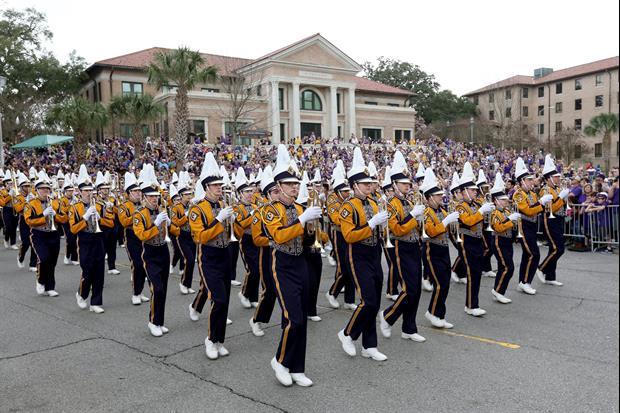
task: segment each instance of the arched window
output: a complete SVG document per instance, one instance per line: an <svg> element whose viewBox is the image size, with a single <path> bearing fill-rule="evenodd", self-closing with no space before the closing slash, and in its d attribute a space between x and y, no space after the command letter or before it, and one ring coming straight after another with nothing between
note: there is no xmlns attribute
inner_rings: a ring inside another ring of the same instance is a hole
<svg viewBox="0 0 620 413"><path fill-rule="evenodd" d="M304 90L301 94L301 109L303 110L322 111L322 104L320 99L318 95L314 91L310 90Z"/></svg>

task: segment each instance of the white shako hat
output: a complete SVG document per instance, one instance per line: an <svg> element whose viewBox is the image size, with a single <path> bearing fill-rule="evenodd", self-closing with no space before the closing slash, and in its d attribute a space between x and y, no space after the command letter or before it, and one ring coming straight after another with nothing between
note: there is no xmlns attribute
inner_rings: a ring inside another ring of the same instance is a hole
<svg viewBox="0 0 620 413"><path fill-rule="evenodd" d="M28 177L31 181L36 179L38 175L36 168L33 166L29 168L29 173Z"/></svg>
<svg viewBox="0 0 620 413"><path fill-rule="evenodd" d="M124 177L124 191L127 192L139 188L138 184L138 180L133 172L125 172Z"/></svg>
<svg viewBox="0 0 620 413"><path fill-rule="evenodd" d="M394 155L394 158L390 168L390 174L389 178L394 182L408 183L412 183L410 173L408 169L407 163L401 151L397 150Z"/></svg>
<svg viewBox="0 0 620 413"><path fill-rule="evenodd" d="M425 168L422 162L421 161L418 165L417 171L414 177L416 181L423 180L425 176Z"/></svg>
<svg viewBox="0 0 620 413"><path fill-rule="evenodd" d="M474 189L479 189L475 182L476 178L474 174L473 169L469 161L466 161L463 167L463 171L461 175L460 181L460 185L461 189L471 188Z"/></svg>
<svg viewBox="0 0 620 413"><path fill-rule="evenodd" d="M252 183L252 184L260 186L261 179L262 177L262 173L263 169L261 168L259 168L255 176L254 175L254 179L252 179L252 175L250 176L250 180Z"/></svg>
<svg viewBox="0 0 620 413"><path fill-rule="evenodd" d="M322 179L321 175L320 170L319 168L316 168L314 172L314 175L311 181L309 181L313 184L318 184L322 183Z"/></svg>
<svg viewBox="0 0 620 413"><path fill-rule="evenodd" d="M51 189L51 181L48 176L44 169L41 169L37 174L37 178L36 178L34 183L35 189L43 188L47 188Z"/></svg>
<svg viewBox="0 0 620 413"><path fill-rule="evenodd" d="M63 185L61 189L64 191L68 189L74 189L74 183L71 175L70 174L66 174L65 177Z"/></svg>
<svg viewBox="0 0 620 413"><path fill-rule="evenodd" d="M245 173L245 171L243 167L239 167L237 170L235 177L235 189L238 191L242 191L247 188L252 184L248 179Z"/></svg>
<svg viewBox="0 0 620 413"><path fill-rule="evenodd" d="M63 180L66 179L66 178L60 167L55 177L57 181L61 179Z"/></svg>
<svg viewBox="0 0 620 413"><path fill-rule="evenodd" d="M174 184L172 183L171 182L169 189L169 194L171 199L175 199L174 198L179 196L178 190Z"/></svg>
<svg viewBox="0 0 620 413"><path fill-rule="evenodd" d="M351 186L354 182L366 183L371 183L376 181L371 177L364 161L361 149L357 146L354 150L352 164L347 174L347 177Z"/></svg>
<svg viewBox="0 0 620 413"><path fill-rule="evenodd" d="M368 172L369 176L373 179L373 182L378 183L378 171L373 161L370 161L368 164Z"/></svg>
<svg viewBox="0 0 620 413"><path fill-rule="evenodd" d="M180 176L176 173L178 172L173 172L171 179L171 184L176 184L179 182Z"/></svg>
<svg viewBox="0 0 620 413"><path fill-rule="evenodd" d="M230 187L231 185L231 178L228 172L224 166L222 164L220 167L220 174L222 177L223 182L225 187Z"/></svg>
<svg viewBox="0 0 620 413"><path fill-rule="evenodd" d="M459 173L455 171L453 174L452 179L450 185L450 192L453 192L460 189L460 179L458 174Z"/></svg>
<svg viewBox="0 0 620 413"><path fill-rule="evenodd" d="M95 187L96 189L109 188L109 184L106 181L104 174L100 171L98 171L96 177L95 183Z"/></svg>
<svg viewBox="0 0 620 413"><path fill-rule="evenodd" d="M149 164L145 164L143 168L144 169L143 182L140 183L140 189L145 196L157 196L161 195L158 189L159 188L159 184L156 178L153 165Z"/></svg>
<svg viewBox="0 0 620 413"><path fill-rule="evenodd" d="M557 170L555 163L551 155L548 153L545 157L544 167L543 170L543 174L544 178L548 178L554 176L561 176L561 175Z"/></svg>
<svg viewBox="0 0 620 413"><path fill-rule="evenodd" d="M299 177L300 174L296 164L291 158L289 153L285 145L279 143L277 150L277 154L276 165L273 171L273 180L276 182L300 182Z"/></svg>
<svg viewBox="0 0 620 413"><path fill-rule="evenodd" d="M12 175L10 170L8 169L4 172L3 177L3 182L11 181L12 179Z"/></svg>
<svg viewBox="0 0 620 413"><path fill-rule="evenodd" d="M20 187L25 184L30 184L31 182L27 176L23 173L22 172L18 172L17 177L17 183L18 187Z"/></svg>
<svg viewBox="0 0 620 413"><path fill-rule="evenodd" d="M220 169L218 165L212 152L208 152L205 156L199 180L203 187L203 189L206 189L206 186L210 184L224 184L223 178L221 174Z"/></svg>
<svg viewBox="0 0 620 413"><path fill-rule="evenodd" d="M478 174L478 178L476 182L476 185L479 187L486 185L488 185L488 182L483 170L481 169L480 169Z"/></svg>
<svg viewBox="0 0 620 413"><path fill-rule="evenodd" d="M191 178L188 171L181 171L179 174L178 181L176 185L177 190L179 195L183 195L186 193L194 193L194 188L193 190L192 185Z"/></svg>
<svg viewBox="0 0 620 413"><path fill-rule="evenodd" d="M521 157L518 157L516 162L515 173L515 177L518 181L522 179L529 178L533 178L533 175L531 174L524 161Z"/></svg>
<svg viewBox="0 0 620 413"><path fill-rule="evenodd" d="M385 169L384 177L381 186L384 191L392 187L391 170L391 169L390 165L387 165Z"/></svg>
<svg viewBox="0 0 620 413"><path fill-rule="evenodd" d="M308 182L307 182L302 179L302 182L300 183L300 187L298 196L296 200L296 203L300 204L304 204L308 201L309 195L308 187L307 186Z"/></svg>
<svg viewBox="0 0 620 413"><path fill-rule="evenodd" d="M502 176L500 172L497 172L495 178L494 184L490 191L490 195L491 194L493 198L502 199L508 199L508 197L505 192L505 184L503 180Z"/></svg>
<svg viewBox="0 0 620 413"><path fill-rule="evenodd" d="M275 187L275 182L273 179L273 174L271 165L268 165L263 169L260 184L260 188L263 195L266 196L273 187Z"/></svg>
<svg viewBox="0 0 620 413"><path fill-rule="evenodd" d="M206 193L202 184L200 180L197 180L195 184L194 195L194 196L191 201L192 203L196 204L202 201L205 197Z"/></svg>
<svg viewBox="0 0 620 413"><path fill-rule="evenodd" d="M83 164L80 165L78 176L77 179L77 185L80 191L81 190L93 190L93 185L90 177L87 170L86 166Z"/></svg>
<svg viewBox="0 0 620 413"><path fill-rule="evenodd" d="M345 175L346 175L344 164L342 160L338 160L334 169L332 173L332 185L334 191L348 191L351 189L348 184L348 182Z"/></svg>
<svg viewBox="0 0 620 413"><path fill-rule="evenodd" d="M439 187L437 179L431 167L425 169L425 174L423 182L420 189L426 197L437 194L443 194L444 191Z"/></svg>

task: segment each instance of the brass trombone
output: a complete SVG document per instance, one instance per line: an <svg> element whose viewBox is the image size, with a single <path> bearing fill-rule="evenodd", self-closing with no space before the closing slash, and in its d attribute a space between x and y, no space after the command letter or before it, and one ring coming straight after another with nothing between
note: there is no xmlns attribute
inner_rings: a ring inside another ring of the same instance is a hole
<svg viewBox="0 0 620 413"><path fill-rule="evenodd" d="M384 248L395 248L391 241L389 226L389 221L385 224L385 228L381 229L381 233L384 239ZM379 212L388 212L388 208L390 208L388 201L384 198L380 198L378 202Z"/></svg>
<svg viewBox="0 0 620 413"><path fill-rule="evenodd" d="M101 233L102 231L99 224L99 221L96 216L97 215L93 215L92 221L94 221L90 224L95 227L95 233ZM96 211L96 206L97 202L95 193L93 192L91 195L90 203L89 206L92 207L94 206Z"/></svg>
<svg viewBox="0 0 620 413"><path fill-rule="evenodd" d="M319 220L308 222L306 227L310 235L314 234L314 241L311 247L324 253L325 251L322 241L321 236L322 229ZM323 210L322 202L319 198L319 193L315 189L311 189L309 193L308 199L307 203L308 207L321 207L321 210Z"/></svg>
<svg viewBox="0 0 620 413"><path fill-rule="evenodd" d="M517 234L516 238L520 239L524 237L522 231L521 219L520 217L517 221ZM512 213L519 212L518 203L515 201L513 201L512 204Z"/></svg>
<svg viewBox="0 0 620 413"><path fill-rule="evenodd" d="M454 240L458 243L462 243L462 239L460 236L459 223L458 221L452 224L452 231L455 235L456 239ZM456 212L458 204L458 203L455 199L451 199L448 204L448 212L451 213Z"/></svg>
<svg viewBox="0 0 620 413"><path fill-rule="evenodd" d="M224 204L224 208L233 207L233 212L234 210L234 206L239 203L233 190L229 192L224 192L223 199ZM230 233L230 237L229 242L239 242L235 235L234 228L234 224L238 213L234 211L230 219L230 225L229 229Z"/></svg>
<svg viewBox="0 0 620 413"><path fill-rule="evenodd" d="M170 212L168 209L168 205L167 201L163 195L159 198L161 198L161 202L159 206L158 211L160 213L165 211L170 217ZM168 231L167 224L164 222L161 228L165 235L165 242L167 243L171 243L171 240L169 236Z"/></svg>
<svg viewBox="0 0 620 413"><path fill-rule="evenodd" d="M484 219L484 220L487 224L487 226L484 230L492 233L493 229L491 225L491 213L487 214L485 214ZM491 193L489 192L488 192L484 194L484 196L485 202L489 203L493 202Z"/></svg>
<svg viewBox="0 0 620 413"><path fill-rule="evenodd" d="M410 192L411 196L411 201L415 205L422 205L427 206L426 202L423 196L419 191L420 190L412 190L414 191ZM425 240L429 238L428 234L426 233L425 226L426 216L426 212L425 210L424 215L421 223L422 231L421 237L424 241Z"/></svg>
<svg viewBox="0 0 620 413"><path fill-rule="evenodd" d="M550 219L554 219L555 215L553 213L553 200L549 202L545 208L548 213L548 218ZM542 189L543 196L544 195L550 194L550 191L548 185L544 185Z"/></svg>

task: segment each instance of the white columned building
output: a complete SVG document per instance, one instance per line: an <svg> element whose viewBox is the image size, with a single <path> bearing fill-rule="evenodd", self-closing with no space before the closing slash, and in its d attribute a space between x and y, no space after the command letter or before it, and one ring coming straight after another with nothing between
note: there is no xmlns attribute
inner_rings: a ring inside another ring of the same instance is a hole
<svg viewBox="0 0 620 413"><path fill-rule="evenodd" d="M271 81L271 125L272 135L271 139L272 143L276 144L280 143L280 116L279 93L279 83L276 81Z"/></svg>
<svg viewBox="0 0 620 413"><path fill-rule="evenodd" d="M355 92L355 88L348 88L348 104L346 116L348 121L348 133L345 138L345 142L349 142L351 134L357 136L356 125L356 111Z"/></svg>
<svg viewBox="0 0 620 413"><path fill-rule="evenodd" d="M338 119L337 108L338 110L337 103L337 86L330 86L330 91L329 114L329 138L337 137L338 133Z"/></svg>
<svg viewBox="0 0 620 413"><path fill-rule="evenodd" d="M300 82L292 82L292 114L291 118L292 122L292 134L291 139L301 136L300 113Z"/></svg>

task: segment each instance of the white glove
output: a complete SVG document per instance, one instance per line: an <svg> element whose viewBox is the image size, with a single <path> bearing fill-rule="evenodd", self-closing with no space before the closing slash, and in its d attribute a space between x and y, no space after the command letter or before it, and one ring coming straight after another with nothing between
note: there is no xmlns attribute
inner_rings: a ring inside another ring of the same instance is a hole
<svg viewBox="0 0 620 413"><path fill-rule="evenodd" d="M368 222L369 227L372 229L379 225L382 225L386 223L389 217L388 213L386 211L382 211L373 216Z"/></svg>
<svg viewBox="0 0 620 413"><path fill-rule="evenodd" d="M9 194L12 198L13 197L17 196L17 190L16 192L15 188L11 188L9 192Z"/></svg>
<svg viewBox="0 0 620 413"><path fill-rule="evenodd" d="M508 218L509 218L510 221L514 222L519 220L520 218L521 220L521 214L517 212L510 214Z"/></svg>
<svg viewBox="0 0 620 413"><path fill-rule="evenodd" d="M43 216L45 217L52 216L56 215L56 214L52 206L48 206L43 212Z"/></svg>
<svg viewBox="0 0 620 413"><path fill-rule="evenodd" d="M187 209L184 214L187 218L189 215L189 209Z"/></svg>
<svg viewBox="0 0 620 413"><path fill-rule="evenodd" d="M298 218L303 227L306 223L310 221L318 219L321 216L322 212L320 207L314 206L312 207L308 207Z"/></svg>
<svg viewBox="0 0 620 413"><path fill-rule="evenodd" d="M546 205L553 200L553 195L549 194L545 194L547 195L543 195L540 199L540 203L544 206Z"/></svg>
<svg viewBox="0 0 620 413"><path fill-rule="evenodd" d="M495 208L494 204L490 203L485 203L480 207L479 212L482 214L487 214L493 211Z"/></svg>
<svg viewBox="0 0 620 413"><path fill-rule="evenodd" d="M29 193L26 197L25 199L27 203L28 202L33 199L34 199L34 195L31 193Z"/></svg>
<svg viewBox="0 0 620 413"><path fill-rule="evenodd" d="M84 220L90 220L92 217L97 215L97 213L96 206L90 206L86 211L83 216Z"/></svg>
<svg viewBox="0 0 620 413"><path fill-rule="evenodd" d="M170 221L169 220L169 218L167 212L163 211L164 212L159 213L155 219L154 221L154 225L157 227L159 227L162 223Z"/></svg>
<svg viewBox="0 0 620 413"><path fill-rule="evenodd" d="M415 218L421 217L424 214L425 210L426 209L424 205L415 205L411 211L410 210L410 215Z"/></svg>
<svg viewBox="0 0 620 413"><path fill-rule="evenodd" d="M562 199L567 199L570 193L570 190L566 188L559 193L559 197Z"/></svg>
<svg viewBox="0 0 620 413"><path fill-rule="evenodd" d="M105 208L107 209L111 209L113 207L113 203L108 201L106 201L105 204Z"/></svg>
<svg viewBox="0 0 620 413"><path fill-rule="evenodd" d="M231 217L233 213L234 212L232 207L228 207L221 210L220 211L216 217L217 220L221 223L225 221Z"/></svg>
<svg viewBox="0 0 620 413"><path fill-rule="evenodd" d="M458 221L459 217L459 212L452 212L442 220L442 224L447 227L449 225Z"/></svg>

